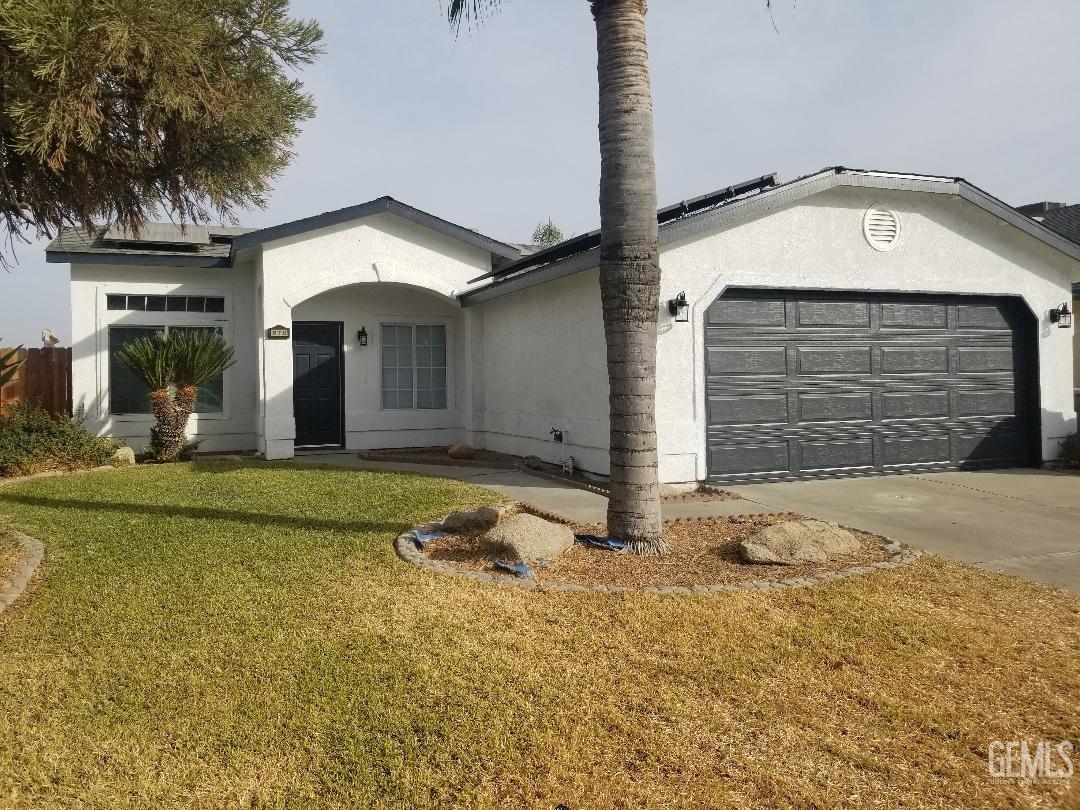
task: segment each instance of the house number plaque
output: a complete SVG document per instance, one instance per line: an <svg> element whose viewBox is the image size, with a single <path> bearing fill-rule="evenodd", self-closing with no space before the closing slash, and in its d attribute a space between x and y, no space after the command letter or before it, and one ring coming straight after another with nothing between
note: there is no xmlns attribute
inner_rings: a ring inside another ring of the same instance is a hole
<svg viewBox="0 0 1080 810"><path fill-rule="evenodd" d="M290 330L288 327L281 325L271 327L267 331L267 340L288 340L290 337Z"/></svg>

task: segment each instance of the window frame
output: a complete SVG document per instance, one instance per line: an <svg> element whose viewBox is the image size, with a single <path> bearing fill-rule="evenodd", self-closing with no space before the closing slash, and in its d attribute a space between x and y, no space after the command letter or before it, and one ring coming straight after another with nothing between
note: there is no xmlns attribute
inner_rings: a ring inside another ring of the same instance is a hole
<svg viewBox="0 0 1080 810"><path fill-rule="evenodd" d="M97 289L96 372L98 396L96 408L101 422L154 424L153 413L112 413L110 330L114 327L124 327L168 329L173 327L218 329L229 344L235 346L232 314L233 296L231 290L180 285L163 290L161 285L131 284L102 284ZM225 298L224 311L215 313L178 311L108 310L107 295L177 295ZM218 412L194 413L190 416L193 429L203 420L218 421L231 419L236 376L231 369L224 372L222 390L222 410Z"/></svg>
<svg viewBox="0 0 1080 810"><path fill-rule="evenodd" d="M378 399L380 413L448 414L454 410L452 400L453 383L452 364L453 348L452 321L435 318L420 319L401 317L400 319L390 318L380 318L378 340ZM444 407L438 408L417 408L417 399L418 369L416 353L416 327L440 327L444 330L446 355L445 359L446 399ZM411 336L412 372L412 406L408 408L393 408L385 406L383 380L383 331L385 327L409 327Z"/></svg>

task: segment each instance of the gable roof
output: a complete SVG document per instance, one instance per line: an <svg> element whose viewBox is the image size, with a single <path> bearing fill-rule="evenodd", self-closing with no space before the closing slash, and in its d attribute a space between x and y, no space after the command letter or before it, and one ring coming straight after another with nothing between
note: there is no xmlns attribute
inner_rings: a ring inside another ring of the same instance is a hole
<svg viewBox="0 0 1080 810"><path fill-rule="evenodd" d="M466 243L474 245L502 258L517 260L522 252L517 248L410 206L391 197L385 196L368 202L249 232L233 240L233 250L241 250L271 241L286 238L381 213L391 213Z"/></svg>
<svg viewBox="0 0 1080 810"><path fill-rule="evenodd" d="M815 194L841 186L864 187L900 191L913 191L951 195L966 200L1080 262L1080 246L961 178L831 167L781 184L763 182L775 175L770 175L696 199L716 198L710 203L687 208L684 214L677 213L678 205L658 211L660 246L667 245L747 221ZM488 274L495 279L492 283L458 296L463 306L470 306L559 278L597 267L599 260L598 231L553 247Z"/></svg>
<svg viewBox="0 0 1080 810"><path fill-rule="evenodd" d="M257 229L208 226L209 244L166 245L143 238L122 242L109 239L109 225L89 229L66 228L45 248L48 262L129 264L165 266L224 268L232 266L237 252L275 240L295 236L380 213L390 213L486 251L502 260L516 261L523 254L519 248L496 240L403 203L388 196L368 202L269 227ZM148 223L150 232L165 231L175 227L168 223Z"/></svg>

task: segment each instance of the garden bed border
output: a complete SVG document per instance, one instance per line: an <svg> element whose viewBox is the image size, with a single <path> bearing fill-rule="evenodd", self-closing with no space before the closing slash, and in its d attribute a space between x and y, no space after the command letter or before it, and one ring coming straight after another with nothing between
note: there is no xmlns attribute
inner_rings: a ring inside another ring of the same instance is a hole
<svg viewBox="0 0 1080 810"><path fill-rule="evenodd" d="M397 555L404 561L439 573L496 585L503 585L531 590L609 594L642 593L665 595L708 595L737 591L776 591L805 587L859 575L894 569L909 564L925 554L922 550L881 536L871 535L891 556L886 560L803 576L777 580L755 580L743 582L693 586L645 586L584 585L567 582L543 582L511 575L460 569L446 562L431 559L424 554L416 539L416 533L438 530L442 519L416 526L400 534L393 543ZM523 510L552 522L565 523L564 518L520 501L516 505ZM725 515L726 519L741 518L776 517L778 513L751 513L738 515ZM675 518L670 522L695 522L712 519L705 517ZM794 513L780 513L801 518L805 516Z"/></svg>

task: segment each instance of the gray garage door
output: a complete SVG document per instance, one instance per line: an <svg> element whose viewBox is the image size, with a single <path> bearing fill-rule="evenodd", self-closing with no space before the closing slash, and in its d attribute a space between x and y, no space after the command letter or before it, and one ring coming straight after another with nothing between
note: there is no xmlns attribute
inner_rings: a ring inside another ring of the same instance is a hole
<svg viewBox="0 0 1080 810"><path fill-rule="evenodd" d="M736 289L717 299L707 310L705 344L708 463L711 478L718 481L823 477L977 467L1021 466L1034 462L1035 387L1034 319L1013 299L924 296L817 294Z"/></svg>

